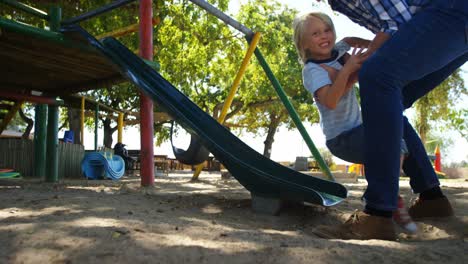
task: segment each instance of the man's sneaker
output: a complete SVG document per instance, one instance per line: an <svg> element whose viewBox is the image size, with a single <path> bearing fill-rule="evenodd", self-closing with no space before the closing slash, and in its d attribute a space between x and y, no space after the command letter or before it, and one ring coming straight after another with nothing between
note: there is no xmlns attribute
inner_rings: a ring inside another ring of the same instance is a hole
<svg viewBox="0 0 468 264"><path fill-rule="evenodd" d="M313 233L320 237L328 239L353 239L364 240L373 239L390 240L394 241L397 238L391 218L369 215L360 211L356 211L345 223L338 226L320 226L313 230Z"/></svg>
<svg viewBox="0 0 468 264"><path fill-rule="evenodd" d="M398 205L397 210L393 212L393 216L392 217L394 222L405 230L409 232L414 233L417 231L417 227L409 215L404 203L404 202L401 196L398 196Z"/></svg>
<svg viewBox="0 0 468 264"><path fill-rule="evenodd" d="M424 218L428 218L449 217L454 215L452 207L448 199L444 195L444 197L432 200L425 200L418 198L414 204L409 208L408 212L412 219L416 220L420 220Z"/></svg>

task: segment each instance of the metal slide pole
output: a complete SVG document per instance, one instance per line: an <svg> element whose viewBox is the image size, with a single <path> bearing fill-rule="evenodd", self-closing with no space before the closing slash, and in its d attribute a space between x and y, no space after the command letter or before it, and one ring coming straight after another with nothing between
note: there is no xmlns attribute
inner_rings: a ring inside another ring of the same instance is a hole
<svg viewBox="0 0 468 264"><path fill-rule="evenodd" d="M100 7L96 9L80 15L76 17L72 18L62 21L62 25L68 25L75 24L79 23L83 21L99 15L107 12L117 8L124 5L125 5L133 2L137 0L117 0L107 5Z"/></svg>
<svg viewBox="0 0 468 264"><path fill-rule="evenodd" d="M300 119L292 104L289 100L287 96L282 88L280 83L276 78L268 65L259 49L255 49L255 54L266 74L272 84L287 110L290 116L301 134L313 156L317 160L318 164L321 169L325 174L329 180L334 181L335 180L331 172L321 156L315 145L307 132Z"/></svg>
<svg viewBox="0 0 468 264"><path fill-rule="evenodd" d="M224 13L212 5L205 1L201 0L190 0L190 1L204 9L218 18L227 24L231 26L241 32L249 38L253 36L254 32L253 31L234 19Z"/></svg>
<svg viewBox="0 0 468 264"><path fill-rule="evenodd" d="M0 0L0 3L2 3L18 9L37 17L38 17L45 20L49 20L49 15L45 12L41 10L37 9L22 3L18 2L14 0Z"/></svg>

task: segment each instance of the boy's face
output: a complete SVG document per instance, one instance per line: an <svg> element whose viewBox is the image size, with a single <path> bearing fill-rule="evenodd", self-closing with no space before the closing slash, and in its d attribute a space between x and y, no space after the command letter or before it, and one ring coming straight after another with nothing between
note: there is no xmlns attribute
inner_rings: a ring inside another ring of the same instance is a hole
<svg viewBox="0 0 468 264"><path fill-rule="evenodd" d="M307 58L311 58L317 60L326 59L330 58L332 49L333 49L335 42L335 36L333 31L331 27L321 20L315 17L311 17L306 21L302 44Z"/></svg>

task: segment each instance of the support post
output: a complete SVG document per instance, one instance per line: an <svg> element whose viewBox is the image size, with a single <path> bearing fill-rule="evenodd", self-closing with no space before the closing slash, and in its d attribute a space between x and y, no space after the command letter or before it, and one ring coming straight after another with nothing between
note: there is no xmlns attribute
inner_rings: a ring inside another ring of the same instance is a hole
<svg viewBox="0 0 468 264"><path fill-rule="evenodd" d="M59 114L57 106L49 106L48 116L47 133L47 145L46 158L47 156L46 163L46 182L58 182L58 124Z"/></svg>
<svg viewBox="0 0 468 264"><path fill-rule="evenodd" d="M81 105L80 122L80 141L83 146L84 146L84 130L85 112L85 99L83 96L81 99Z"/></svg>
<svg viewBox="0 0 468 264"><path fill-rule="evenodd" d="M34 177L39 178L45 178L46 174L46 148L47 126L47 105L35 105L35 118L34 141Z"/></svg>
<svg viewBox="0 0 468 264"><path fill-rule="evenodd" d="M119 112L121 113L118 113L118 123L117 121L118 129L118 143L123 143L122 139L123 137L123 113Z"/></svg>
<svg viewBox="0 0 468 264"><path fill-rule="evenodd" d="M151 99L144 94L140 92L140 109L141 117L140 115L141 141L140 145L141 165L140 173L141 177L141 186L154 186L154 158L153 139L154 135L153 128L154 119L153 114L153 103ZM149 60L153 60L153 42L152 13L152 0L141 0L139 8L140 28L139 33L140 43L139 41L140 51L140 57Z"/></svg>
<svg viewBox="0 0 468 264"><path fill-rule="evenodd" d="M47 134L46 165L46 182L58 182L58 131L59 127L58 123L59 115L59 110L57 105L50 105L48 113ZM57 6L52 6L49 11L49 19L50 30L55 32L59 31L60 27L61 17L61 8Z"/></svg>
<svg viewBox="0 0 468 264"><path fill-rule="evenodd" d="M94 140L94 150L97 151L98 149L98 132L99 114L99 104L96 104L95 111L95 123Z"/></svg>

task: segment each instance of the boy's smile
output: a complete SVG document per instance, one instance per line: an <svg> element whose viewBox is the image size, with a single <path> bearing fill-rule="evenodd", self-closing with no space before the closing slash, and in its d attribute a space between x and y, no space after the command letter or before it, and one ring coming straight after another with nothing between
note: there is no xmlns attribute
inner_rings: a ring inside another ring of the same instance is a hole
<svg viewBox="0 0 468 264"><path fill-rule="evenodd" d="M331 27L324 22L320 19L315 17L310 17L306 23L306 27L304 31L304 36L302 42L303 48L307 57L317 60L327 59L330 58L332 49L333 49L335 42L335 35Z"/></svg>

